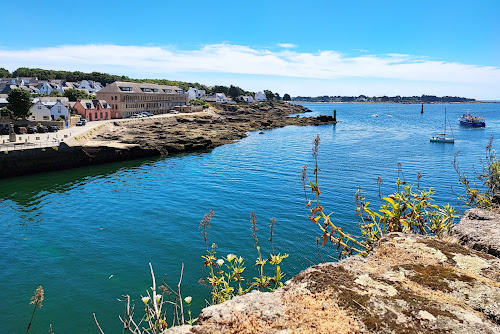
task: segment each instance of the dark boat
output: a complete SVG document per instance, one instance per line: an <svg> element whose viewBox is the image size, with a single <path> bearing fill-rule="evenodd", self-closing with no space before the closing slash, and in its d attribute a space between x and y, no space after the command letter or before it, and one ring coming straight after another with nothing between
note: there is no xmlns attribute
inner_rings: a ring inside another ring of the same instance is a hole
<svg viewBox="0 0 500 334"><path fill-rule="evenodd" d="M484 117L478 116L474 116L469 113L469 109L468 111L464 114L458 119L460 123L460 125L472 127L485 127L485 122Z"/></svg>

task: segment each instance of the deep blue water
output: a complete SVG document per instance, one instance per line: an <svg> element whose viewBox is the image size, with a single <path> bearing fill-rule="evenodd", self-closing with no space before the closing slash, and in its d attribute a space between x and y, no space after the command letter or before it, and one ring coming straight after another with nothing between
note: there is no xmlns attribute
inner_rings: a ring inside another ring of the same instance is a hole
<svg viewBox="0 0 500 334"><path fill-rule="evenodd" d="M303 104L318 114L331 114L334 108L340 121L337 125L298 127L293 126L267 131L263 134L253 133L241 141L206 152L96 166L16 178L0 181L0 274L0 310L3 333L24 333L31 314L29 300L38 285L43 285L45 290L44 306L36 312L32 333L47 332L50 323L56 333L96 331L92 316L94 311L106 333L119 332L122 327L118 318L124 307L117 299L128 293L137 301L151 284L148 263L152 261L158 280L165 274L168 283L176 286L181 263L185 264L182 294L193 296L193 302L199 309L209 295L208 290L196 282L204 276L202 255L206 249L198 227L204 214L212 208L215 212L208 243L217 242L221 254L235 253L247 259L247 277L253 277L255 251L250 229L250 212L254 211L258 219L261 246L269 252L269 218L276 217L275 250L291 254L283 265L288 278L311 264L320 262L314 240L320 233L307 217L300 178L303 165L314 166L311 155L312 141L318 133L321 137L319 161L322 205L333 213L334 221L353 233L358 231L354 208L354 193L360 185L371 203L378 203L377 176L383 179L382 193L388 194L394 191L400 162L406 180L415 183L417 172L422 173L421 186L433 186L437 192L434 197L439 204L452 203L462 210L454 193L460 191L451 163L457 150L461 167L472 172L472 166L480 167L479 159L485 157L485 148L491 135L500 135L500 104L469 104L426 105L423 115L419 105L371 104ZM483 129L468 129L459 127L457 118L468 109L486 117L487 127ZM456 144L429 143L429 137L443 130L445 106L453 129ZM337 255L331 246L321 250L324 258Z"/></svg>

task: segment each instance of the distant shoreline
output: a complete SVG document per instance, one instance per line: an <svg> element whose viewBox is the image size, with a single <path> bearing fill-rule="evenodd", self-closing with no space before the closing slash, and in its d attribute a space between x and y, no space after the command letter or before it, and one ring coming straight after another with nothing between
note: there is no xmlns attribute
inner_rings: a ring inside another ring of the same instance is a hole
<svg viewBox="0 0 500 334"><path fill-rule="evenodd" d="M495 104L500 102L500 101L478 101L456 102L398 102L384 101L386 102L368 101L364 102L360 101L314 101L314 102L302 100L297 100L295 101L288 101L294 103L340 103L345 104L343 103L354 104L391 104L414 105L419 105L423 104L427 105L438 104L472 104L491 103Z"/></svg>

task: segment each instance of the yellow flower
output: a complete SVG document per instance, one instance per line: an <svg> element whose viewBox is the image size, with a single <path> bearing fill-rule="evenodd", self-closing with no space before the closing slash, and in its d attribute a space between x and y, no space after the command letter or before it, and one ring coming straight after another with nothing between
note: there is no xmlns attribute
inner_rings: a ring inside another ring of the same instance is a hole
<svg viewBox="0 0 500 334"><path fill-rule="evenodd" d="M144 303L145 304L146 304L150 301L150 297L143 297L141 298Z"/></svg>
<svg viewBox="0 0 500 334"><path fill-rule="evenodd" d="M224 264L224 260L222 259L218 259L216 262L218 266L222 266Z"/></svg>
<svg viewBox="0 0 500 334"><path fill-rule="evenodd" d="M188 304L190 304L192 300L192 297L190 296L188 296L184 298L185 302Z"/></svg>

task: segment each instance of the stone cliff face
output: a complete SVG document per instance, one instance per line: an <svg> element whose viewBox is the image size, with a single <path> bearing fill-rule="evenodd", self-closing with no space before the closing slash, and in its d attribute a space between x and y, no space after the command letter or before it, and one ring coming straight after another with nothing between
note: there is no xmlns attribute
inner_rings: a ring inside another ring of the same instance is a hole
<svg viewBox="0 0 500 334"><path fill-rule="evenodd" d="M202 311L197 326L185 326L168 330L172 333L429 333L500 333L500 260L492 255L474 250L458 243L455 239L448 237L444 240L430 237L392 233L382 240L379 246L367 257L354 256L336 263L325 263L311 267L291 279L284 288L272 293L253 292L224 303L206 308ZM489 213L478 210L467 213L462 221L454 230L461 231L471 217L489 217ZM488 233L499 233L498 227ZM495 221L498 226L500 215Z"/></svg>

